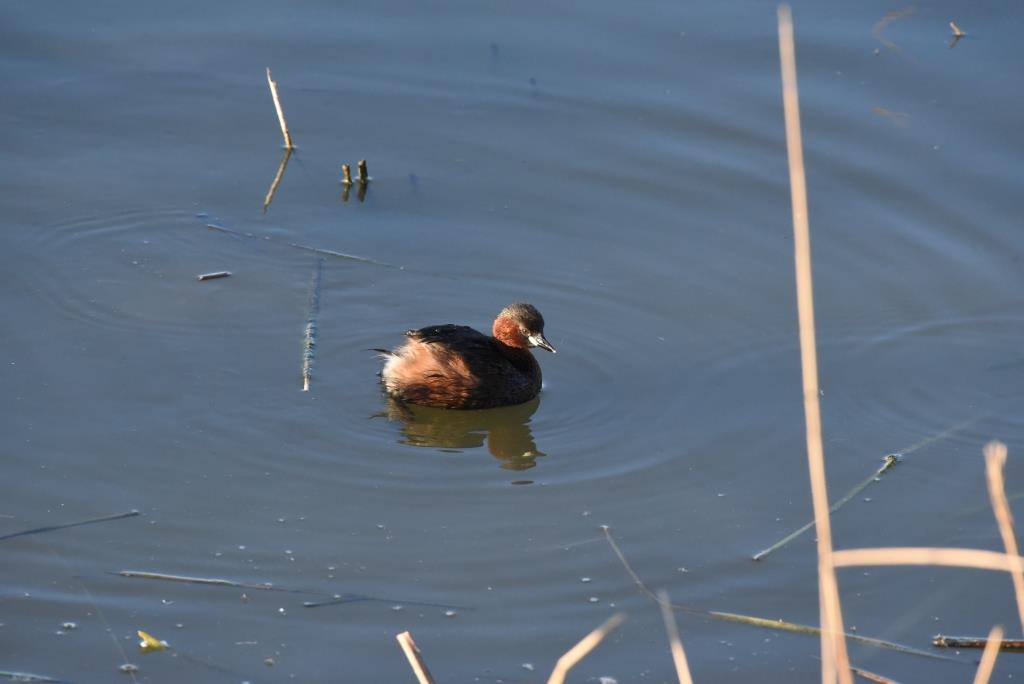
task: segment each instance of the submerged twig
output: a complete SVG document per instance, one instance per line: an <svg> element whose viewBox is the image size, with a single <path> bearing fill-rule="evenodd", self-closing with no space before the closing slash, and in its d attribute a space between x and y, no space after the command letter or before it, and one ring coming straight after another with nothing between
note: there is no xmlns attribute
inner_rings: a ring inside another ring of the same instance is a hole
<svg viewBox="0 0 1024 684"><path fill-rule="evenodd" d="M890 454L885 457L882 465L871 475L853 488L845 495L834 503L829 509L829 513L833 513L847 503L872 483L876 481L888 470L898 463L902 457L898 454ZM752 560L759 561L771 553L781 548L798 537L805 532L814 527L816 523L812 520L771 546L753 555Z"/></svg>
<svg viewBox="0 0 1024 684"><path fill-rule="evenodd" d="M267 79L274 103L286 149L291 151L294 147L279 98L276 81L274 81L269 67L266 67L266 73Z"/></svg>
<svg viewBox="0 0 1024 684"><path fill-rule="evenodd" d="M263 205L263 213L265 214L273 200L276 192L285 172L288 162L293 151L292 147L286 147L285 151L271 185L265 197Z"/></svg>
<svg viewBox="0 0 1024 684"><path fill-rule="evenodd" d="M575 665L600 644L605 637L625 620L625 613L616 613L602 624L587 635L568 651L559 658L546 684L564 684L565 678L568 673Z"/></svg>
<svg viewBox="0 0 1024 684"><path fill-rule="evenodd" d="M434 681L425 662L422 657L419 649L415 643L410 632L408 631L396 635L396 639L400 645L419 683L420 684L434 684Z"/></svg>
<svg viewBox="0 0 1024 684"><path fill-rule="evenodd" d="M714 611L672 603L668 606L675 610L725 621L738 623L756 627L792 633L820 636L822 630L817 627L778 620L720 611ZM868 645L932 659L937 659L963 663L963 661L889 641L850 633L843 635L849 640ZM660 599L643 581L636 573L611 535L609 527L603 524L601 528L609 545L639 590L657 603L661 603Z"/></svg>
<svg viewBox="0 0 1024 684"><path fill-rule="evenodd" d="M871 32L874 37L886 47L895 51L899 50L895 43L885 38L882 34L883 29L900 18L914 14L917 10L912 6L902 10L891 11L887 14L872 27Z"/></svg>
<svg viewBox="0 0 1024 684"><path fill-rule="evenodd" d="M949 636L940 634L933 637L932 641L932 645L939 648L964 649L979 649L984 648L988 645L991 638L966 636ZM999 643L1000 650L1007 651L1024 651L1024 639L1004 639L1000 638Z"/></svg>
<svg viewBox="0 0 1024 684"><path fill-rule="evenodd" d="M403 270L405 267L393 264L355 255L327 249L304 245L299 243L283 243L268 236L261 237L251 233L246 233L215 224L206 224L207 229L249 239L259 239L279 245L286 245L293 248L364 263Z"/></svg>
<svg viewBox="0 0 1024 684"><path fill-rule="evenodd" d="M18 537L64 529L97 523L117 520L142 515L137 509L124 513L79 521L75 522L41 527L7 534L0 537L0 541Z"/></svg>
<svg viewBox="0 0 1024 684"><path fill-rule="evenodd" d="M832 538L821 424L809 222L806 180L804 166L793 26L790 8L784 4L778 8L778 29L784 116L793 224L795 269L807 455L817 539L819 612L822 629L821 640L822 682L831 682L837 679L840 684L853 684L844 634L842 612L835 570L831 560Z"/></svg>
<svg viewBox="0 0 1024 684"><path fill-rule="evenodd" d="M317 330L317 319L319 311L319 302L323 262L323 258L319 258L311 280L307 321L304 333L302 373L303 381L303 391L309 391L315 354Z"/></svg>

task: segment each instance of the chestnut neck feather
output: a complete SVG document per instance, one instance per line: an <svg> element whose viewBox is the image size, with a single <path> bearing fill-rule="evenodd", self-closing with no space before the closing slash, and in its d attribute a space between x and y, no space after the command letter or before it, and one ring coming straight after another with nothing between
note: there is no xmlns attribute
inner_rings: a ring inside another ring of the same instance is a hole
<svg viewBox="0 0 1024 684"><path fill-rule="evenodd" d="M521 332L518 324L514 321L504 316L499 316L494 322L492 329L492 335L498 340L511 347L522 349L528 349L529 345L527 340Z"/></svg>

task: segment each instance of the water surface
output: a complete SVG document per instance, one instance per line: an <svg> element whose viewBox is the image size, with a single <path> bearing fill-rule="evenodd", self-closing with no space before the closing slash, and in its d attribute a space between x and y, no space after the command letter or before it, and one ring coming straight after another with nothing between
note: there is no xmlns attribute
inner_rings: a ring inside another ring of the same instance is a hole
<svg viewBox="0 0 1024 684"><path fill-rule="evenodd" d="M7 4L0 12L1 123L8 133L0 203L4 479L0 534L138 509L138 517L0 541L0 667L79 682L110 680L130 660L138 681L411 681L393 635L411 629L439 681L544 681L555 658L615 610L630 620L574 672L577 680L672 681L661 618L612 554L599 527L608 524L639 576L687 606L813 623L817 618L814 542L809 534L757 565L748 557L811 518L800 397L789 206L773 5L592 2L580 7L460 3L445 5L176 3L172 8L105 2L84 5ZM862 480L892 451L907 451L905 461L834 517L837 546L954 545L1001 549L986 497L981 446L993 437L1009 443L1008 488L1019 491L1024 369L1020 215L1021 10L1007 2L980 7L872 2L794 6L810 197L826 449L833 498ZM558 354L541 356L546 388L535 403L486 413L395 412L380 394L374 348L399 344L404 329L451 321L486 329L501 306L521 299L539 306ZM925 648L935 632L982 634L997 621L1016 631L1009 578L945 568L841 572L846 622L861 633ZM817 640L683 614L678 616L697 682L817 681ZM854 663L902 681L965 681L972 668L852 645ZM263 206L283 153L263 68L272 66L297 146L269 207ZM301 393L302 342L312 275L323 257L313 388ZM306 593L162 582L111 575L124 568L269 584ZM367 158L373 180L364 197L342 195L339 165ZM137 628L170 642L177 655L136 653ZM306 609L302 602L350 593L382 599ZM294 248L294 244L358 255L374 264ZM971 35L949 47L949 19ZM1019 673L1013 658L1000 659L997 678ZM200 284L195 275L220 269L233 276Z"/></svg>

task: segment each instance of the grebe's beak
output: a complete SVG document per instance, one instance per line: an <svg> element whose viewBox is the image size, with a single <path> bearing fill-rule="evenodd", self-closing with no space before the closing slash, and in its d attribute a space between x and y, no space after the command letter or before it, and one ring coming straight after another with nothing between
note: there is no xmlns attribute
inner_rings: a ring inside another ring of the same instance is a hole
<svg viewBox="0 0 1024 684"><path fill-rule="evenodd" d="M557 353L556 349L547 341L542 333L538 332L530 335L527 338L531 346L542 348L553 353Z"/></svg>

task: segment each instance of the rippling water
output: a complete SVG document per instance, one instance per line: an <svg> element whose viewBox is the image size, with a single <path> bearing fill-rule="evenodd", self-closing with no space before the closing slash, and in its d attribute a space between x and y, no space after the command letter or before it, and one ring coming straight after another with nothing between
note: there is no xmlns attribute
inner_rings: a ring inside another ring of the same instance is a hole
<svg viewBox="0 0 1024 684"><path fill-rule="evenodd" d="M788 193L773 6L591 3L581 7L489 5L190 4L143 8L117 1L82 6L11 5L0 10L0 70L6 87L0 118L9 134L1 197L4 481L0 534L138 509L142 516L0 540L0 671L26 671L72 681L105 681L130 660L140 681L400 681L411 678L393 636L411 629L439 681L543 681L559 654L617 609L631 619L575 671L579 680L672 681L660 616L614 556L600 529L607 524L638 575L689 607L816 623L814 538L809 533L757 565L748 558L810 519L800 395ZM833 499L863 479L892 451L906 458L834 517L837 546L948 545L1002 548L987 505L981 448L992 437L1010 444L1009 494L1019 493L1024 365L1021 263L1019 30L1024 16L1016 5L876 4L798 3L794 8L811 209L826 451ZM536 401L502 410L458 413L394 406L380 392L375 348L397 346L405 329L452 321L486 330L501 306L520 299L539 306L559 355L541 355L545 389ZM840 574L847 623L861 633L925 648L934 632L978 634L1015 620L1010 582L965 571L897 568ZM682 613L678 616L697 682L817 681L817 641ZM853 645L855 663L905 681L963 681L972 668ZM302 341L313 274L323 261L311 392L301 392ZM266 206L283 153L263 70L272 66L297 146ZM125 569L234 580L239 586L206 586L117 576ZM367 158L373 180L364 196L339 186L339 165ZM136 629L169 641L177 655L136 653ZM366 600L307 608L338 593ZM951 18L970 35L950 47ZM196 275L223 269L232 277L200 283ZM1020 667L1004 658L998 673L1011 677Z"/></svg>

